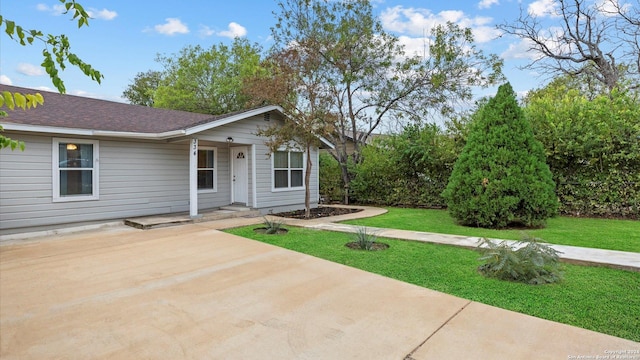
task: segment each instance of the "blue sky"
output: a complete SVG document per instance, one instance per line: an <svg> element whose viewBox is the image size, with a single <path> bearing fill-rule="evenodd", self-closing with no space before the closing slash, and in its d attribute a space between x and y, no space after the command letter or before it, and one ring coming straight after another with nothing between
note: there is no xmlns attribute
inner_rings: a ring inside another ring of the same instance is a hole
<svg viewBox="0 0 640 360"><path fill-rule="evenodd" d="M58 34L63 33L69 37L72 51L105 75L101 86L93 82L78 70L69 68L61 74L68 93L117 101L125 101L120 97L137 73L161 68L155 60L156 54L174 54L187 45L199 45L206 47L223 42L228 43L236 36L242 36L267 48L271 45L270 29L275 23L273 12L277 10L277 0L239 0L215 1L207 0L159 1L113 0L109 1L87 0L79 1L92 16L89 27L78 28L69 15L61 15L59 2L55 0L22 0L0 2L0 15L28 29L36 28L46 33ZM552 26L555 19L547 13L553 6L554 0L459 0L453 1L373 0L374 10L387 31L400 37L409 50L422 47L422 36L435 24L451 21L473 29L477 44L483 51L500 55L505 59L504 71L515 90L520 94L543 85L549 78L517 68L527 63L532 55L526 51L527 46L519 40L508 36L500 36L494 25L507 21L511 22L517 18L521 9L540 15ZM42 44L22 48L3 34L0 34L0 83L46 90L54 88L41 66ZM493 90L478 90L477 95L492 95Z"/></svg>

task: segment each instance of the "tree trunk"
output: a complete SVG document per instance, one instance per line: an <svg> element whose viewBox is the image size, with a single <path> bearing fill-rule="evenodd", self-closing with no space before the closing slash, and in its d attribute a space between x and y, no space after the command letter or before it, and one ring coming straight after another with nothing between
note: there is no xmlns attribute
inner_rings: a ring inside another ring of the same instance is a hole
<svg viewBox="0 0 640 360"><path fill-rule="evenodd" d="M340 161L340 165L342 178L344 186L343 190L344 192L344 199L343 204L348 206L349 202L349 185L350 179L348 169L348 157L347 159L346 157L342 159L345 161Z"/></svg>
<svg viewBox="0 0 640 360"><path fill-rule="evenodd" d="M305 187L305 218L308 219L310 218L310 181L312 165L311 154L311 148L310 144L307 144L306 152L307 154L307 162L305 172L305 181L304 179Z"/></svg>

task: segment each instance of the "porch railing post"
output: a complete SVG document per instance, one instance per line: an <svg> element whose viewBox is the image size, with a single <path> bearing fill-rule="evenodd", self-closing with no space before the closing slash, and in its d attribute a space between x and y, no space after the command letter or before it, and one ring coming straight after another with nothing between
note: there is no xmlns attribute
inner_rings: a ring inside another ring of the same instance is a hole
<svg viewBox="0 0 640 360"><path fill-rule="evenodd" d="M191 140L189 158L189 190L190 198L189 202L190 206L190 217L194 218L198 216L198 194L197 171L198 145L198 138L192 138Z"/></svg>

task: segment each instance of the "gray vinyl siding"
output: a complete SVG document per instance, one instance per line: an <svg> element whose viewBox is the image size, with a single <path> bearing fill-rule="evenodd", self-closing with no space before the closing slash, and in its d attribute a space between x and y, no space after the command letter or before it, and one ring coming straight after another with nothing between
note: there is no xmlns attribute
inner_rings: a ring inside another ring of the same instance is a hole
<svg viewBox="0 0 640 360"><path fill-rule="evenodd" d="M30 227L34 228L52 225L105 220L182 211L187 211L189 204L188 175L188 145L184 143L144 142L108 139L99 139L99 200L67 202L53 202L52 177L52 148L53 136L42 136L19 134L9 134L25 141L26 147L25 152L13 151L0 151L0 234L16 228ZM67 138L82 139L82 137L63 136Z"/></svg>
<svg viewBox="0 0 640 360"><path fill-rule="evenodd" d="M198 201L198 206L199 210L209 209L227 205L229 205L231 197L230 194L230 180L229 157L229 150L226 145L208 143L206 142L200 142L199 146L212 146L217 148L218 153L216 154L217 160L217 177L215 180L217 183L217 192L199 192ZM187 186L187 192L188 190L188 183Z"/></svg>
<svg viewBox="0 0 640 360"><path fill-rule="evenodd" d="M111 139L99 138L99 200L67 202L53 202L52 179L52 148L53 136L42 136L6 133L11 137L15 137L25 141L26 151L0 151L0 234L9 233L11 229L32 228L54 225L117 219L139 216L188 211L189 207L188 143L175 143ZM229 204L228 187L228 170L218 169L218 178L222 180L218 184L217 193L199 195L199 209L223 206ZM225 149L219 149L218 167L227 167L228 154ZM67 138L83 138L63 136Z"/></svg>
<svg viewBox="0 0 640 360"><path fill-rule="evenodd" d="M65 202L53 202L52 177L52 145L54 137L84 139L77 136L21 133L8 131L3 135L23 140L27 146L25 152L3 149L0 153L0 235L35 229L84 222L112 220L140 216L189 211L189 139L174 142L108 138L84 138L99 141L99 200ZM231 199L230 146L246 146L248 163L248 207L255 205L265 213L279 209L300 209L304 207L304 190L272 192L272 171L268 148L264 144L265 139L254 134L258 127L268 126L261 115L219 127L197 134L200 146L212 146L217 148L217 191L212 193L198 193L198 209L203 210L228 205ZM318 199L318 164L317 151L313 151L313 175L311 181L311 202L315 205ZM254 160L251 145L256 143ZM230 136L235 140L230 144L225 140Z"/></svg>
<svg viewBox="0 0 640 360"><path fill-rule="evenodd" d="M203 132L197 135L200 141L208 141L225 142L228 137L233 138L233 143L225 145L229 147L246 146L248 155L248 205L253 206L255 197L257 208L266 213L273 211L300 209L304 208L305 190L285 191L272 191L272 168L269 149L265 144L266 138L255 135L259 128L266 128L274 122L282 121L273 115L270 122L265 122L262 115L244 120L236 122ZM312 153L313 165L310 183L312 205L316 206L319 198L318 173L318 152L316 148ZM253 193L254 186L252 182L254 178L253 173L251 144L255 144L256 194ZM230 160L228 153L225 159ZM229 174L226 179L231 179ZM218 161L222 160L219 156Z"/></svg>

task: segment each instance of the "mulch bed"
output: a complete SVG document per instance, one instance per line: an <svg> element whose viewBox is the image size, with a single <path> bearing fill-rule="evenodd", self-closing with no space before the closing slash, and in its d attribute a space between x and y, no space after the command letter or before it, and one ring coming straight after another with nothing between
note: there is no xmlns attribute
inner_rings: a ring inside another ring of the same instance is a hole
<svg viewBox="0 0 640 360"><path fill-rule="evenodd" d="M348 214L363 211L363 209L350 208L332 207L318 207L313 209L312 207L309 219L313 219L334 216ZM305 219L305 210L299 210L297 211L285 212L273 214L272 215L286 218Z"/></svg>
<svg viewBox="0 0 640 360"><path fill-rule="evenodd" d="M262 234L267 234L267 228L263 227L259 227L261 228L254 228L254 232ZM284 228L279 228L276 233L272 233L272 234L276 234L281 235L279 234L284 234L288 233L288 229Z"/></svg>
<svg viewBox="0 0 640 360"><path fill-rule="evenodd" d="M370 251L384 250L389 248L389 244L374 242ZM346 244L345 245L345 246L351 249L358 250L363 250L357 242L350 242Z"/></svg>

